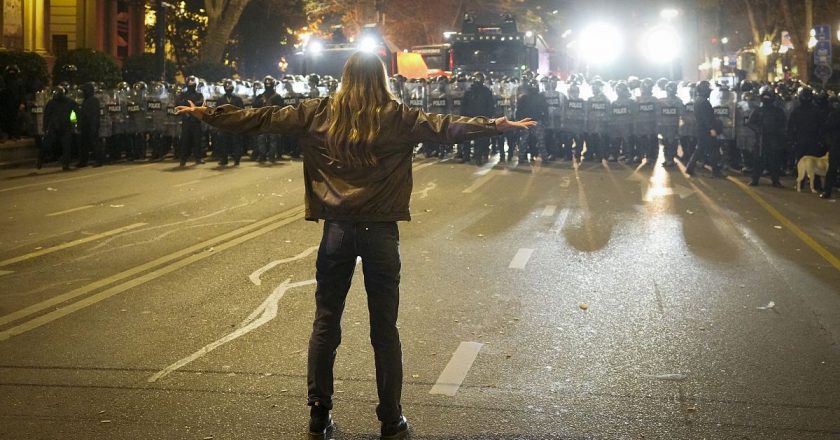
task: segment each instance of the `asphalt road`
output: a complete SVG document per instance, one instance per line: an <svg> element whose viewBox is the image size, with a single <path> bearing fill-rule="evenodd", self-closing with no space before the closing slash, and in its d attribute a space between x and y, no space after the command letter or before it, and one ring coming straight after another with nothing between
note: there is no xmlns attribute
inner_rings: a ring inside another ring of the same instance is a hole
<svg viewBox="0 0 840 440"><path fill-rule="evenodd" d="M474 166L418 158L414 167L413 221L401 224L402 289L400 322L405 370L403 405L415 439L840 439L840 203L787 189L744 187L745 178L687 178L680 170L595 163ZM322 225L303 220L302 166L299 162L221 169L210 164L179 169L171 162L126 164L64 172L53 170L0 170L0 439L300 439L307 423L305 370L307 342L314 308L314 260ZM336 371L336 439L377 440L376 395L362 275L358 269L348 301Z"/></svg>

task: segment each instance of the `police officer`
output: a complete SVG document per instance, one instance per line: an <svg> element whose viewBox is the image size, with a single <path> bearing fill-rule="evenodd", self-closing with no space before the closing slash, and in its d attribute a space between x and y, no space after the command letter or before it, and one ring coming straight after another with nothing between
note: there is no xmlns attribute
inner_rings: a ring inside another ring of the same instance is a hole
<svg viewBox="0 0 840 440"><path fill-rule="evenodd" d="M634 121L637 110L637 105L631 97L631 93L627 83L622 81L616 84L615 88L616 96L616 100L611 103L610 110L610 129L609 133L610 143L608 159L612 161L617 159L623 150L628 163L635 163L638 154L635 150L633 142L633 135Z"/></svg>
<svg viewBox="0 0 840 440"><path fill-rule="evenodd" d="M803 155L809 155L819 157L825 155L825 149L820 138L820 132L823 125L824 117L823 113L817 106L814 101L814 94L812 88L805 86L799 89L797 96L799 104L791 111L788 123L787 132L789 140L793 143L794 159L797 162Z"/></svg>
<svg viewBox="0 0 840 440"><path fill-rule="evenodd" d="M91 151L94 156L94 167L101 166L104 161L103 153L99 139L99 130L101 105L98 99L95 95L95 88L94 84L89 82L82 85L81 88L84 98L79 116L80 142L79 161L76 167L83 167L87 166Z"/></svg>
<svg viewBox="0 0 840 440"><path fill-rule="evenodd" d="M686 85L687 92L687 96L684 96L685 101L685 105L683 109L683 113L680 119L680 125L679 134L682 153L680 159L684 164L690 159L696 149L697 144L696 131L696 121L694 109L694 101L696 97L696 83L690 83Z"/></svg>
<svg viewBox="0 0 840 440"><path fill-rule="evenodd" d="M109 141L109 161L119 160L123 154L130 156L130 147L128 137L128 103L130 87L127 82L120 82L112 92L108 108L108 112L111 119L111 137Z"/></svg>
<svg viewBox="0 0 840 440"><path fill-rule="evenodd" d="M462 115L462 107L464 95L468 87L466 74L460 73L456 76L451 78L450 86L448 90L449 94L450 108L453 115ZM462 148L459 147L456 152L456 157L462 160Z"/></svg>
<svg viewBox="0 0 840 440"><path fill-rule="evenodd" d="M219 145L220 166L227 166L229 158L233 158L234 166L239 166L243 147L242 140L242 136L240 135L225 131L219 131L216 137ZM232 105L239 108L243 108L244 104L242 99L234 94L235 87L233 81L227 78L223 82L224 95L219 98L218 105Z"/></svg>
<svg viewBox="0 0 840 440"><path fill-rule="evenodd" d="M586 102L580 96L580 86L576 83L572 83L568 88L566 98L563 107L563 113L561 119L564 138L564 158L568 160L577 159L575 160L580 161L584 143L584 137L586 130Z"/></svg>
<svg viewBox="0 0 840 440"><path fill-rule="evenodd" d="M677 83L673 82L668 82L664 87L665 97L660 100L657 107L657 131L661 135L662 139L664 158L663 166L669 168L675 166L675 159L679 137L679 127L680 119L683 113L684 106L682 100L677 96L678 88Z"/></svg>
<svg viewBox="0 0 840 440"><path fill-rule="evenodd" d="M538 152L544 162L550 160L545 144L544 130L541 128L545 122L548 114L548 106L544 96L539 93L539 86L537 81L531 80L525 94L519 98L517 102L516 117L518 121L529 117L539 123L530 130L521 132L520 137L519 164L523 165L527 163L528 159L527 155L530 149L525 147L528 143L527 139L529 135L528 131L533 131L536 143L536 151L530 150L532 161Z"/></svg>
<svg viewBox="0 0 840 440"><path fill-rule="evenodd" d="M629 163L640 163L642 158L646 158L646 164L652 165L656 160L658 156L658 140L656 134L656 108L657 100L653 94L654 82L649 77L641 81L639 96L636 99L636 113L634 117L634 122L633 133L636 147L633 158L628 158Z"/></svg>
<svg viewBox="0 0 840 440"><path fill-rule="evenodd" d="M147 143L146 134L147 130L146 123L146 101L147 83L140 81L133 85L133 89L127 109L130 122L130 138L131 152L129 160L140 160L145 159L147 148Z"/></svg>
<svg viewBox="0 0 840 440"><path fill-rule="evenodd" d="M483 73L477 72L473 77L473 82L470 88L465 92L461 108L461 112L463 116L491 116L495 114L495 101L489 88L484 85L485 79ZM490 139L485 137L474 140L475 150L475 160L477 164L482 164L488 162ZM470 141L459 145L461 149L461 162L470 162L471 150Z"/></svg>
<svg viewBox="0 0 840 440"><path fill-rule="evenodd" d="M785 112L775 104L776 96L772 88L768 86L763 86L760 93L761 106L753 112L748 123L749 127L755 131L759 139L758 150L754 156L751 186L758 186L759 178L765 169L769 171L773 187L783 187L779 181L781 170L781 156L784 148L785 128Z"/></svg>
<svg viewBox="0 0 840 440"><path fill-rule="evenodd" d="M279 136L272 134L260 134L257 138L257 162L264 163L269 159L273 164L279 156ZM268 75L263 78L264 91L255 98L254 103L254 108L259 108L273 105L272 100L277 102L283 98L276 96L276 81L272 76Z"/></svg>
<svg viewBox="0 0 840 440"><path fill-rule="evenodd" d="M706 164L711 165L714 177L723 177L720 168L720 154L716 139L721 128L720 122L715 118L713 109L709 101L711 93L711 87L709 81L700 81L696 87L696 96L694 104L694 111L696 123L696 128L697 148L693 153L686 167L686 173L691 176L695 175L695 167L698 160L702 158Z"/></svg>
<svg viewBox="0 0 840 440"><path fill-rule="evenodd" d="M736 108L736 97L731 91L729 85L725 83L719 86L718 95L713 106L713 110L716 118L721 124L722 129L719 133L718 145L724 156L724 163L731 169L740 170L740 155L737 150L735 142L734 127Z"/></svg>
<svg viewBox="0 0 840 440"><path fill-rule="evenodd" d="M546 148L549 154L549 159L562 157L562 144L563 140L561 136L563 99L564 98L558 89L558 78L553 75L541 78L540 83L544 89L542 93L548 107L544 128Z"/></svg>
<svg viewBox="0 0 840 440"><path fill-rule="evenodd" d="M583 160L600 160L607 159L609 142L608 129L609 114L608 114L610 102L603 91L604 83L599 79L593 79L591 86L593 95L587 100L586 119L587 126L586 143L586 155Z"/></svg>
<svg viewBox="0 0 840 440"><path fill-rule="evenodd" d="M61 157L62 169L66 171L70 169L69 165L71 152L73 126L77 121L75 120L79 110L75 102L67 97L64 87L58 86L53 91L52 98L47 104L44 111L45 139L37 160L36 167L40 169L47 152L50 151L55 143L59 143L62 152Z"/></svg>
<svg viewBox="0 0 840 440"><path fill-rule="evenodd" d="M271 101L272 105L289 106L296 106L305 99L304 95L294 90L294 79L290 76L286 76L283 80L283 96L275 95ZM280 154L278 154L278 159L284 153L292 158L299 159L301 154L297 138L289 135L281 135L278 140L280 147ZM318 76L313 74L309 78L310 91L309 96L317 95L321 94L318 88L319 80Z"/></svg>
<svg viewBox="0 0 840 440"><path fill-rule="evenodd" d="M735 138L737 147L741 156L742 172L751 175L751 167L754 162L754 156L757 148L756 144L757 140L756 133L747 125L752 114L759 106L759 101L756 95L753 84L749 81L743 81L740 87L741 95L736 107L735 116Z"/></svg>
<svg viewBox="0 0 840 440"><path fill-rule="evenodd" d="M20 112L25 110L24 100L25 98L25 86L20 74L20 70L17 65L13 64L5 67L3 81L6 85L0 89L0 132L4 132L10 139L18 139L20 135L19 130L19 122Z"/></svg>
<svg viewBox="0 0 840 440"><path fill-rule="evenodd" d="M185 166L187 160L191 153L194 156L196 165L205 163L203 159L205 154L202 148L202 132L201 121L188 113L184 113L181 117L181 136L178 155L181 167ZM177 105L185 106L189 106L191 101L196 106L203 105L204 101L204 96L197 90L198 80L195 76L189 76L186 80L186 91L178 98Z"/></svg>
<svg viewBox="0 0 840 440"><path fill-rule="evenodd" d="M32 117L33 119L35 144L39 152L43 150L43 144L45 131L44 116L44 111L46 104L51 97L50 91L46 88L36 92L31 108Z"/></svg>
<svg viewBox="0 0 840 440"><path fill-rule="evenodd" d="M166 85L166 93L162 102L165 106L165 115L164 130L162 136L162 152L161 159L165 156L168 151L173 150L176 155L180 153L181 123L181 117L176 114L175 105L179 100L182 93L182 89L172 84Z"/></svg>
<svg viewBox="0 0 840 440"><path fill-rule="evenodd" d="M442 75L436 78L430 85L429 96L429 113L447 114L450 113L450 106L448 92L448 79ZM439 144L424 145L425 152L427 157L434 156L443 158L447 151L446 146Z"/></svg>
<svg viewBox="0 0 840 440"><path fill-rule="evenodd" d="M831 199L833 189L837 181L838 172L840 172L840 98L833 96L828 99L831 110L829 112L823 124L823 134L829 150L829 161L825 184L820 197L824 199Z"/></svg>
<svg viewBox="0 0 840 440"><path fill-rule="evenodd" d="M321 85L321 80L319 75L315 74L310 74L308 77L308 98L312 99L314 98L318 98L322 96Z"/></svg>
<svg viewBox="0 0 840 440"><path fill-rule="evenodd" d="M146 96L145 112L146 136L148 136L148 143L151 148L151 161L160 161L166 153L163 147L162 135L166 120L164 103L162 101L164 93L164 87L162 83L158 82L154 82Z"/></svg>

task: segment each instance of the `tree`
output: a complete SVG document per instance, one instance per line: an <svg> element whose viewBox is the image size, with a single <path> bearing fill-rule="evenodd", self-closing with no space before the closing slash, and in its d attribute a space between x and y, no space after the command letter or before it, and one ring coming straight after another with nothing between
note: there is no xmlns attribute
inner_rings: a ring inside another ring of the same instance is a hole
<svg viewBox="0 0 840 440"><path fill-rule="evenodd" d="M233 30L239 21L241 15L245 8L252 0L204 0L204 4L207 16L207 35L203 42L201 49L201 60L207 62L221 62L223 57L228 40Z"/></svg>

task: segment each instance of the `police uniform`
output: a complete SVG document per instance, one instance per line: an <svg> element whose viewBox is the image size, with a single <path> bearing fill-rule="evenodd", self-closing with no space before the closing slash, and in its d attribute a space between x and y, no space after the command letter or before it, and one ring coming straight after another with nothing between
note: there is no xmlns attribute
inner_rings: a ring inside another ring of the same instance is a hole
<svg viewBox="0 0 840 440"><path fill-rule="evenodd" d="M633 144L633 138L634 120L637 110L637 105L635 101L631 99L629 88L623 84L619 84L616 88L618 98L610 104L610 117L609 132L610 146L608 154L608 160L615 160L623 153L628 161L632 162L634 158L638 156L634 151Z"/></svg>
<svg viewBox="0 0 840 440"><path fill-rule="evenodd" d="M675 165L675 160L679 138L680 119L683 114L684 106L682 101L676 94L676 84L670 83L665 86L666 96L659 100L657 107L657 131L662 138L664 158L663 166L668 167Z"/></svg>
<svg viewBox="0 0 840 440"><path fill-rule="evenodd" d="M193 116L188 112L181 114L181 135L178 158L181 166L185 165L188 158L192 153L196 164L200 164L204 163L205 152L202 148L202 125L201 121ZM204 97L201 93L197 91L197 80L193 77L187 79L187 90L179 96L178 106L189 106L189 101L193 102L196 106L200 106L204 104Z"/></svg>
<svg viewBox="0 0 840 440"><path fill-rule="evenodd" d="M578 85L574 85L568 89L567 96L563 105L563 113L561 119L562 129L564 136L564 155L567 160L571 160L574 156L579 162L583 148L584 136L586 132L586 111L587 103L579 95Z"/></svg>
<svg viewBox="0 0 840 440"><path fill-rule="evenodd" d="M586 160L599 160L606 159L608 155L609 138L608 133L610 101L599 88L593 88L594 95L587 100L586 115L587 132L586 135Z"/></svg>

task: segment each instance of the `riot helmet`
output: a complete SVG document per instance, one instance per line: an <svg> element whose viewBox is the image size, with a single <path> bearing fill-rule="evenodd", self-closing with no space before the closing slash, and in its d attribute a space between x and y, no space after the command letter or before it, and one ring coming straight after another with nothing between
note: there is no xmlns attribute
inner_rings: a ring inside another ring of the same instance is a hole
<svg viewBox="0 0 840 440"><path fill-rule="evenodd" d="M678 86L676 82L673 81L669 81L665 86L665 90L669 98L675 98L677 95L678 90Z"/></svg>
<svg viewBox="0 0 840 440"><path fill-rule="evenodd" d="M604 83L599 79L594 79L591 84L592 93L595 95L599 95L602 94L603 90Z"/></svg>
<svg viewBox="0 0 840 440"><path fill-rule="evenodd" d="M711 94L711 86L709 81L704 80L697 83L695 90L696 95L700 97L708 99Z"/></svg>
<svg viewBox="0 0 840 440"><path fill-rule="evenodd" d="M266 75L263 80L263 84L266 91L270 90L274 90L276 86L276 80L270 75Z"/></svg>
<svg viewBox="0 0 840 440"><path fill-rule="evenodd" d="M812 102L814 98L814 94L812 88L807 86L802 86L798 91L797 97L801 103L808 103Z"/></svg>
<svg viewBox="0 0 840 440"><path fill-rule="evenodd" d="M4 72L7 76L11 76L12 77L18 75L20 72L20 68L15 64L11 64L7 66L6 66L4 70Z"/></svg>
<svg viewBox="0 0 840 440"><path fill-rule="evenodd" d="M223 88L226 95L232 95L235 89L234 82L230 79L227 79L223 80Z"/></svg>
<svg viewBox="0 0 840 440"><path fill-rule="evenodd" d="M627 83L623 82L623 81L616 84L615 89L616 95L620 98L624 98L626 99L631 97L631 93L627 84Z"/></svg>
<svg viewBox="0 0 840 440"><path fill-rule="evenodd" d="M66 91L65 87L61 86L57 86L53 89L52 94L52 98L56 100L60 100L65 98L66 92Z"/></svg>
<svg viewBox="0 0 840 440"><path fill-rule="evenodd" d="M771 86L764 86L760 89L760 93L759 95L761 100L763 104L773 104L777 97L775 92Z"/></svg>
<svg viewBox="0 0 840 440"><path fill-rule="evenodd" d="M555 75L550 75L548 78L548 89L552 91L556 91L559 82L559 78Z"/></svg>
<svg viewBox="0 0 840 440"><path fill-rule="evenodd" d="M198 78L192 75L186 78L186 87L188 91L192 92L196 91L196 89L198 85Z"/></svg>
<svg viewBox="0 0 840 440"><path fill-rule="evenodd" d="M484 74L480 72L476 72L473 76L473 83L476 84L484 84L485 80L485 78Z"/></svg>
<svg viewBox="0 0 840 440"><path fill-rule="evenodd" d="M648 96L652 95L653 88L654 84L653 80L650 78L646 78L641 81L640 89L642 94L646 96Z"/></svg>
<svg viewBox="0 0 840 440"><path fill-rule="evenodd" d="M637 89L641 87L641 82L639 78L635 76L629 76L627 80L627 86L632 90Z"/></svg>
<svg viewBox="0 0 840 440"><path fill-rule="evenodd" d="M82 92L85 99L92 97L94 94L95 88L94 83L90 82L89 82L83 84L80 88Z"/></svg>
<svg viewBox="0 0 840 440"><path fill-rule="evenodd" d="M662 77L655 82L660 91L661 90L665 90L669 82L668 78Z"/></svg>
<svg viewBox="0 0 840 440"><path fill-rule="evenodd" d="M320 79L319 75L315 74L310 74L308 78L308 82L311 88L312 87L316 87L321 84L320 83Z"/></svg>
<svg viewBox="0 0 840 440"><path fill-rule="evenodd" d="M575 99L579 99L580 95L580 88L578 84L577 83L573 83L569 86L568 91L568 93L571 98Z"/></svg>
<svg viewBox="0 0 840 440"><path fill-rule="evenodd" d="M126 91L130 90L130 86L128 82L122 81L118 83L117 83L115 88L119 91Z"/></svg>

